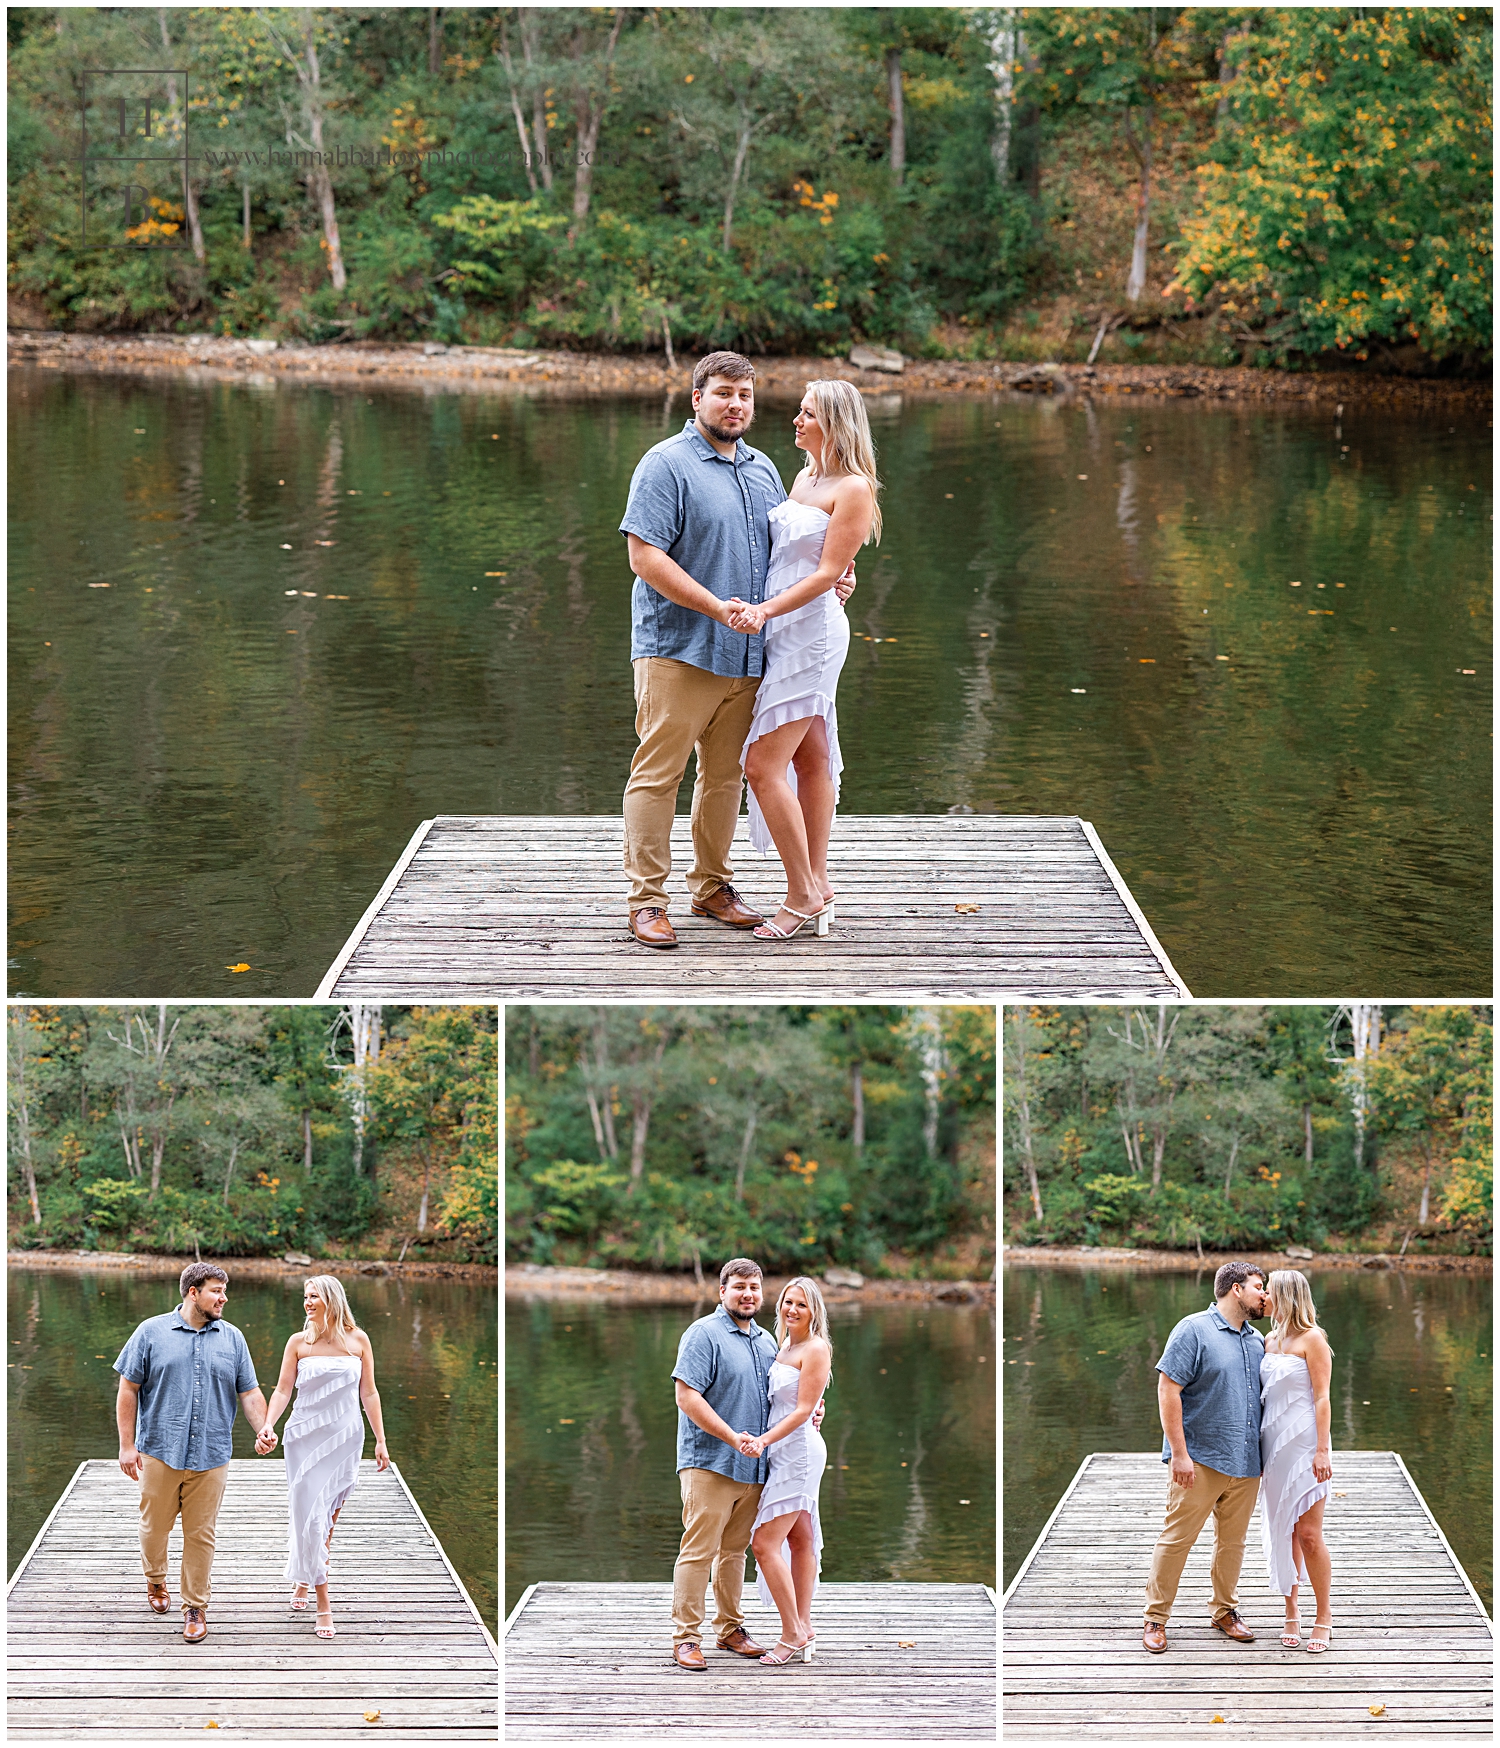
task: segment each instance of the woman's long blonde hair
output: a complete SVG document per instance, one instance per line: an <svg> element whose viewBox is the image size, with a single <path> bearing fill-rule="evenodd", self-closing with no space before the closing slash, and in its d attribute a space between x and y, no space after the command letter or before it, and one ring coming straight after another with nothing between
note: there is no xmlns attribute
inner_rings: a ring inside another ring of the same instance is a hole
<svg viewBox="0 0 1500 1748"><path fill-rule="evenodd" d="M1303 1335L1320 1328L1309 1282L1301 1272L1293 1270L1277 1270L1270 1274L1267 1285L1272 1321L1272 1337L1283 1347L1288 1335Z"/></svg>
<svg viewBox="0 0 1500 1748"><path fill-rule="evenodd" d="M853 383L838 379L821 379L808 382L805 389L812 395L815 412L823 433L821 474L853 474L866 480L872 493L872 520L866 542L880 543L882 522L879 498L882 487L876 468L876 454L863 397ZM814 466L810 454L804 468L810 472Z"/></svg>
<svg viewBox="0 0 1500 1748"><path fill-rule="evenodd" d="M788 1281L777 1298L775 1329L778 1348L785 1343L788 1332L782 1309L787 1293L794 1287L802 1288L806 1296L810 1312L809 1334L822 1337L832 1350L826 1306L818 1284L809 1277L797 1276Z"/></svg>
<svg viewBox="0 0 1500 1748"><path fill-rule="evenodd" d="M358 1327L342 1285L337 1278L330 1275L320 1275L306 1279L303 1290L312 1290L324 1305L328 1336L341 1342L348 1352L354 1351L349 1339ZM306 1340L313 1345L319 1338L312 1317L308 1316L305 1320L303 1333Z"/></svg>

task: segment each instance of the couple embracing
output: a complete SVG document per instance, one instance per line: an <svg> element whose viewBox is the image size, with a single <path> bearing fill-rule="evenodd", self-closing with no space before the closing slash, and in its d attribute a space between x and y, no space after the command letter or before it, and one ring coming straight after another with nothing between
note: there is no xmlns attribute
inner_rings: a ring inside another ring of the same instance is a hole
<svg viewBox="0 0 1500 1748"><path fill-rule="evenodd" d="M306 1612L310 1590L316 1593L315 1635L322 1640L336 1637L328 1588L330 1542L340 1512L354 1491L363 1444L362 1404L374 1434L377 1469L389 1468L370 1339L356 1324L341 1282L329 1275L310 1277L303 1288L304 1325L285 1344L279 1377L269 1405L260 1391L246 1338L224 1319L229 1275L219 1265L195 1262L180 1273L178 1309L139 1323L115 1361L120 1468L140 1486L139 1540L148 1604L157 1615L169 1613L168 1537L179 1516L182 1524L181 1597L184 1641L193 1645L206 1639L217 1520L229 1473L234 1419L240 1409L256 1433L256 1453L267 1456L277 1445L276 1422L296 1392L296 1403L285 1429L285 1468L288 1490L290 1610Z"/></svg>
<svg viewBox="0 0 1500 1748"><path fill-rule="evenodd" d="M678 1415L677 1465L681 1492L683 1532L673 1583L674 1658L679 1668L702 1672L706 1586L713 1582L717 1650L772 1666L813 1658L815 1636L810 1613L818 1582L823 1541L817 1499L828 1454L819 1430L833 1354L826 1309L818 1284L805 1276L788 1281L777 1300L774 1339L754 1321L763 1299L763 1270L749 1258L734 1258L721 1268L720 1306L683 1331L673 1374ZM759 1598L780 1615L781 1638L767 1651L747 1634L741 1605L747 1548L755 1552Z"/></svg>
<svg viewBox="0 0 1500 1748"><path fill-rule="evenodd" d="M825 935L835 912L826 856L842 771L834 693L851 637L842 605L854 587L854 554L868 539L880 540L879 483L868 419L859 389L842 379L809 382L793 423L795 444L807 457L788 494L773 462L743 441L755 417L754 367L740 354L721 350L700 360L693 373L693 416L678 434L651 448L635 468L623 521L633 582L631 648L639 741L624 797L624 860L632 936L645 947L675 948L667 891L676 796L691 753L698 757L691 816L694 861L688 877L693 912L771 942L788 940L808 926ZM785 899L768 921L734 887L730 854L745 777L749 780L751 847L780 854L786 881Z"/></svg>

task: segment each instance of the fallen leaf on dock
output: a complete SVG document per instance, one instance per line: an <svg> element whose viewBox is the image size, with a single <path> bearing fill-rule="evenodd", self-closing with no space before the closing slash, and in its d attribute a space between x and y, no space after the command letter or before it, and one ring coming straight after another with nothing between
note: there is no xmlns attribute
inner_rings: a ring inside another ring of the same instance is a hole
<svg viewBox="0 0 1500 1748"><path fill-rule="evenodd" d="M1371 1703L1368 1708L1369 1714L1373 1717L1381 1717L1385 1715L1386 1709L1384 1703Z"/></svg>
<svg viewBox="0 0 1500 1748"><path fill-rule="evenodd" d="M1214 1714L1210 1720L1210 1724L1222 1724L1225 1720L1221 1714Z"/></svg>
<svg viewBox="0 0 1500 1748"><path fill-rule="evenodd" d="M961 914L977 914L981 908L978 903L966 903L955 903L955 912Z"/></svg>
<svg viewBox="0 0 1500 1748"><path fill-rule="evenodd" d="M371 1723L379 1721L381 1714L377 1709L373 1711L366 1711L363 1715L365 1721Z"/></svg>
<svg viewBox="0 0 1500 1748"><path fill-rule="evenodd" d="M897 1641L898 1648L915 1648L915 1641Z"/></svg>
<svg viewBox="0 0 1500 1748"><path fill-rule="evenodd" d="M1343 1498L1347 1497L1347 1490L1343 1491L1339 1491L1335 1490L1333 1497L1338 1498Z"/></svg>
<svg viewBox="0 0 1500 1748"><path fill-rule="evenodd" d="M218 1729L220 1726L213 1720L208 1720L203 1727L206 1729Z"/></svg>

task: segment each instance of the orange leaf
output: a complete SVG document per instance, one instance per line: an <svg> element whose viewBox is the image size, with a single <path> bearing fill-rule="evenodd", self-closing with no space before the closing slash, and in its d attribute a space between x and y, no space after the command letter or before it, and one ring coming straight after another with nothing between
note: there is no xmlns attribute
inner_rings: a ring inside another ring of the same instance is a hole
<svg viewBox="0 0 1500 1748"><path fill-rule="evenodd" d="M251 967L248 963L242 962L225 967L233 973L240 973L248 971Z"/></svg>

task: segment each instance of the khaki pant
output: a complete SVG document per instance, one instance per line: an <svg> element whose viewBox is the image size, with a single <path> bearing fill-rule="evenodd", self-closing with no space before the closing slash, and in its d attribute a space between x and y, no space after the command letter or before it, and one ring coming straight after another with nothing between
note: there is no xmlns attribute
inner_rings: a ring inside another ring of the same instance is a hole
<svg viewBox="0 0 1500 1748"><path fill-rule="evenodd" d="M668 906L665 882L672 867L670 841L678 790L691 752L697 748L697 773L692 798L691 827L695 860L687 880L694 900L703 898L733 879L729 856L742 796L741 750L753 718L758 677L728 678L674 659L650 657L633 661L639 747L634 755L624 797L624 868L630 882L629 910Z"/></svg>
<svg viewBox="0 0 1500 1748"><path fill-rule="evenodd" d="M674 1571L673 1602L674 1644L702 1642L706 1586L711 1579L717 1604L715 1626L719 1640L743 1622L741 1600L750 1535L762 1491L762 1483L741 1483L715 1471L687 1467L679 1472L684 1532Z"/></svg>
<svg viewBox="0 0 1500 1748"><path fill-rule="evenodd" d="M207 1471L178 1470L142 1454L139 1536L143 1571L147 1581L168 1582L168 1536L180 1513L183 1533L180 1587L182 1607L208 1608L217 1518L228 1474L228 1463Z"/></svg>
<svg viewBox="0 0 1500 1748"><path fill-rule="evenodd" d="M1211 1568L1212 1621L1238 1606L1237 1589L1247 1531L1260 1485L1259 1477L1231 1477L1195 1461L1195 1482L1189 1489L1169 1480L1165 1524L1155 1548L1147 1590L1145 1619L1167 1624L1186 1560L1210 1514L1214 1519L1214 1544Z"/></svg>

